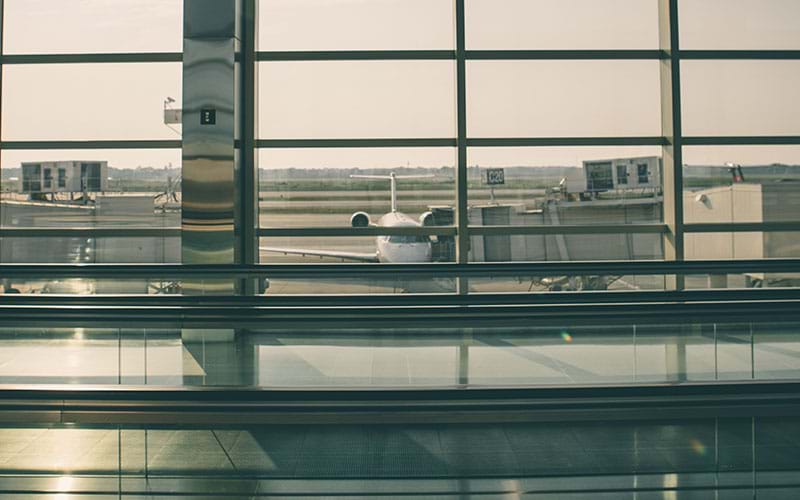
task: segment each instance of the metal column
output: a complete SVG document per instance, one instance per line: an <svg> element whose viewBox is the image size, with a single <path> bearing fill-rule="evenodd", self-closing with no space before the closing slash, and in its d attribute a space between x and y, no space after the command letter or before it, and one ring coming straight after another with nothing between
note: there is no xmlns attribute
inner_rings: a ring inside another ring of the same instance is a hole
<svg viewBox="0 0 800 500"><path fill-rule="evenodd" d="M456 259L459 264L467 264L469 260L470 242L468 208L468 160L466 115L467 111L466 82L466 37L465 0L456 0L455 5L456 29L456 79L457 87L456 91L457 109L457 158L455 187L457 208L456 217L457 236L456 241ZM457 280L458 294L469 294L469 279L460 276Z"/></svg>
<svg viewBox="0 0 800 500"><path fill-rule="evenodd" d="M238 38L240 2L236 0L184 0L183 104L182 263L187 264L234 264L237 251L235 232L236 206L237 154L235 141L239 126L238 85L240 80L236 74L235 54L240 42ZM224 285L203 284L188 293L207 293Z"/></svg>
<svg viewBox="0 0 800 500"><path fill-rule="evenodd" d="M665 237L665 254L666 260L684 261L683 196L683 181L681 97L678 17L678 0L659 0L660 48L667 56L661 60L661 96L662 134L669 142L662 149L663 165L664 221L670 230ZM677 277L675 287L683 289L681 277Z"/></svg>
<svg viewBox="0 0 800 500"><path fill-rule="evenodd" d="M659 0L659 27L660 49L667 54L660 64L661 86L662 135L667 138L668 144L662 148L663 176L664 221L668 227L668 232L664 238L664 252L666 260L684 261L683 180L681 98L678 11L678 0ZM687 376L687 333L681 330L665 348L665 360L668 380L673 381L685 381ZM683 290L685 279L683 275L668 276L665 284L668 289Z"/></svg>
<svg viewBox="0 0 800 500"><path fill-rule="evenodd" d="M184 0L183 102L182 197L182 264L234 264L241 258L241 245L237 244L236 231L243 214L237 198L241 193L235 188L240 178L240 153L236 148L241 126L241 74L242 65L236 63L236 53L240 50L242 9L241 0ZM208 342L228 342L234 339L234 330L202 330L184 329L181 336L189 350ZM232 294L237 284L233 280L183 281L183 294Z"/></svg>

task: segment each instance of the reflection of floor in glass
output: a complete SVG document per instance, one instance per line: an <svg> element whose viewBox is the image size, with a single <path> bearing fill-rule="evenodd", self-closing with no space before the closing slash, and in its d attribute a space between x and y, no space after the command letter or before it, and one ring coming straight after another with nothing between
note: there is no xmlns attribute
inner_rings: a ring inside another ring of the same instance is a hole
<svg viewBox="0 0 800 500"><path fill-rule="evenodd" d="M71 383L174 385L258 385L274 387L331 386L410 386L578 384L769 379L800 378L800 342L796 338L794 326L755 328L752 340L749 325L706 325L691 329L679 326L641 327L593 327L524 329L520 332L451 329L448 333L409 331L391 328L381 332L291 333L241 333L220 337L210 330L194 338L174 332L155 335L127 332L120 339L115 333L76 329L22 336L6 335L0 342L0 383L48 384Z"/></svg>
<svg viewBox="0 0 800 500"><path fill-rule="evenodd" d="M266 386L367 386L448 385L463 383L480 385L573 384L733 380L800 378L800 344L787 335L767 344L755 343L753 358L750 343L731 336L714 339L704 335L641 335L635 339L631 327L628 334L612 329L564 329L530 336L478 335L467 337L437 337L433 335L422 338L351 339L346 337L308 338L262 334L258 343L258 384Z"/></svg>
<svg viewBox="0 0 800 500"><path fill-rule="evenodd" d="M145 349L143 341L120 340L112 338L72 339L6 339L0 340L0 383L56 383L145 384L145 370L148 378L171 384L182 384L184 376L203 376L204 371L198 362L181 343L181 338L149 340Z"/></svg>
<svg viewBox="0 0 800 500"><path fill-rule="evenodd" d="M652 421L443 425L281 426L218 430L137 430L54 428L50 429L0 429L0 491L92 492L95 488L114 493L119 485L108 481L122 473L122 487L129 493L155 493L222 495L374 495L396 496L414 494L436 498L453 493L546 494L543 498L562 498L572 492L582 498L614 498L637 491L646 498L714 498L715 487L723 484L727 493L748 492L755 483L774 492L779 487L798 493L800 462L800 420L796 417L768 418L697 419L689 421Z"/></svg>

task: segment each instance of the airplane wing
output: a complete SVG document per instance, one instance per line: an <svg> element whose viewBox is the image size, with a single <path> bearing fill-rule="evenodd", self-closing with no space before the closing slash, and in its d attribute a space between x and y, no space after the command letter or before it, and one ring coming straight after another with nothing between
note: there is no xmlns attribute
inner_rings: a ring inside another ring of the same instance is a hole
<svg viewBox="0 0 800 500"><path fill-rule="evenodd" d="M258 247L262 251L276 253L281 253L287 255L317 256L322 257L329 257L362 262L378 263L378 258L377 252L371 253L363 253L347 252L320 250L290 248L268 247Z"/></svg>

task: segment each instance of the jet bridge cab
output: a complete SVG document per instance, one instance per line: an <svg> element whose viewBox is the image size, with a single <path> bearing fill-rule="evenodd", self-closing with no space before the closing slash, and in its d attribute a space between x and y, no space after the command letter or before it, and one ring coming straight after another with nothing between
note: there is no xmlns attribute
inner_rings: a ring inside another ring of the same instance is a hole
<svg viewBox="0 0 800 500"><path fill-rule="evenodd" d="M426 236L418 235L386 235L377 237L377 253L379 262L400 263L409 263L430 262L432 257L432 247L430 239ZM385 227L419 227L418 223L405 214L398 212L392 212L381 217L378 225Z"/></svg>

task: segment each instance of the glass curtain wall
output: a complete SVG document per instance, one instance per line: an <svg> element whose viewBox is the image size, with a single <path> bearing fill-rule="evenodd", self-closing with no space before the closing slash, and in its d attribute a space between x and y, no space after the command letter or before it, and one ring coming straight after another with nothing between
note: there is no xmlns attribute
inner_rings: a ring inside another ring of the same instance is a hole
<svg viewBox="0 0 800 500"><path fill-rule="evenodd" d="M252 137L243 137L258 186L257 261L267 264L350 263L371 264L676 260L798 257L799 203L793 186L799 171L795 95L800 72L800 30L792 22L800 8L783 1L620 0L614 1L364 0L343 4L317 0L246 0L256 10L255 55L256 86L240 106L257 122ZM0 263L181 263L181 182L182 0L3 0L2 45ZM668 280L663 277L587 276L448 279L424 278L271 279L267 294L384 293L463 293L775 286L795 286L795 275L708 277ZM22 293L168 293L182 290L176 282L108 283L69 280L11 284Z"/></svg>
<svg viewBox="0 0 800 500"><path fill-rule="evenodd" d="M65 1L61 0L4 0L2 5L2 116L0 228L0 263L69 264L180 263L181 175L181 122L168 115L181 105L182 0ZM135 281L87 280L36 280L4 284L4 289L26 293L150 293L168 290L169 286L144 279Z"/></svg>

